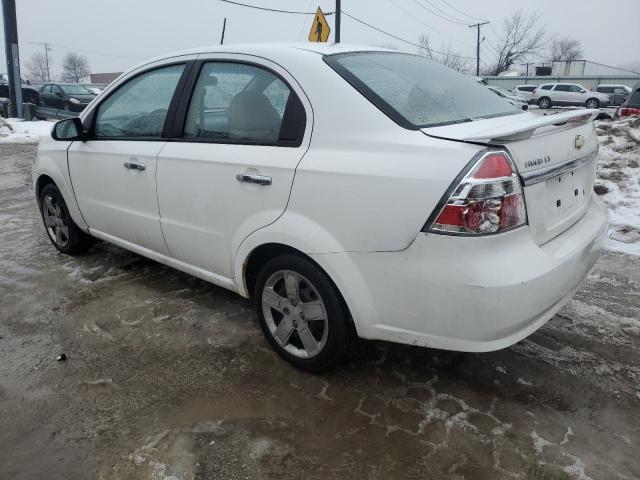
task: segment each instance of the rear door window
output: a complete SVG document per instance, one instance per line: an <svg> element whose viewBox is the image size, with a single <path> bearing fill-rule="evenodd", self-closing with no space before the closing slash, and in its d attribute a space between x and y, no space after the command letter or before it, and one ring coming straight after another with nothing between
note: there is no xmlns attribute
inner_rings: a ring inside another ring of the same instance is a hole
<svg viewBox="0 0 640 480"><path fill-rule="evenodd" d="M205 63L202 68L192 94L183 133L183 138L222 143L241 143L280 144L284 142L296 142L301 140L306 122L304 108L296 95L282 79L269 70L250 64L217 61Z"/></svg>
<svg viewBox="0 0 640 480"><path fill-rule="evenodd" d="M325 62L377 107L403 127L412 129L464 122L480 119L522 113L507 101L501 98L479 83L449 68L418 55L388 52L354 52L350 53L328 55L324 57Z"/></svg>

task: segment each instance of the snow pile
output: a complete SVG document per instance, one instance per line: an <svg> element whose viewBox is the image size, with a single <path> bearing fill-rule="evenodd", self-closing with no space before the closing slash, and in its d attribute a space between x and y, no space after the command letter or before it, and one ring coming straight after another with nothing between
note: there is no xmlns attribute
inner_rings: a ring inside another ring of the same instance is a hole
<svg viewBox="0 0 640 480"><path fill-rule="evenodd" d="M51 130L54 122L46 121L23 121L19 119L6 119L0 118L0 143L35 143L39 141L41 137L50 135Z"/></svg>
<svg viewBox="0 0 640 480"><path fill-rule="evenodd" d="M613 250L636 255L640 255L640 117L630 117L613 121L606 121L596 122L600 151L596 182L596 191L610 210L610 228L607 248Z"/></svg>

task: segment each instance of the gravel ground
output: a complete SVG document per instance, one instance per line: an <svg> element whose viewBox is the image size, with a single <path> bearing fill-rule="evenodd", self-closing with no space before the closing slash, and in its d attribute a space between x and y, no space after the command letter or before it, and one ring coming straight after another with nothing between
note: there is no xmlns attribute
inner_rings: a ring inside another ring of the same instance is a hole
<svg viewBox="0 0 640 480"><path fill-rule="evenodd" d="M102 242L85 255L74 259L58 254L47 241L33 198L29 172L36 145L0 144L0 479L300 479L508 479L640 479L640 258L607 251L576 298L540 331L511 348L488 354L463 354L375 342L360 342L349 364L321 377L302 373L280 360L264 341L249 303L236 295ZM64 351L68 360L59 363L55 357Z"/></svg>

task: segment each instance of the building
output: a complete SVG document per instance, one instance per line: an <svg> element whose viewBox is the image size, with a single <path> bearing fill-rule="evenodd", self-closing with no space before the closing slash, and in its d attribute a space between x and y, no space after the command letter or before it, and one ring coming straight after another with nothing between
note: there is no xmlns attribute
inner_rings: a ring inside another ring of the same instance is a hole
<svg viewBox="0 0 640 480"><path fill-rule="evenodd" d="M120 76L124 72L113 72L109 73L90 73L90 80L91 84L108 84L110 83Z"/></svg>
<svg viewBox="0 0 640 480"><path fill-rule="evenodd" d="M538 76L569 77L592 76L629 76L640 75L640 72L635 72L625 69L611 66L587 60L570 60L568 61L559 61L522 64L518 70L522 76L527 76L531 75Z"/></svg>

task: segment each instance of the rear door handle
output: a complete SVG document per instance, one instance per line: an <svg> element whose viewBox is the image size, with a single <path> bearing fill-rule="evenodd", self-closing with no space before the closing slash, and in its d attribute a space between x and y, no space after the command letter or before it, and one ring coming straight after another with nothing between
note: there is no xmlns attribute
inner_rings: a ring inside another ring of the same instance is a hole
<svg viewBox="0 0 640 480"><path fill-rule="evenodd" d="M124 162L124 166L126 169L142 171L146 169L146 165L143 163L138 161L132 160Z"/></svg>
<svg viewBox="0 0 640 480"><path fill-rule="evenodd" d="M236 177L238 181L242 182L255 184L267 186L272 184L272 178L269 176L258 175L248 174L237 174Z"/></svg>

